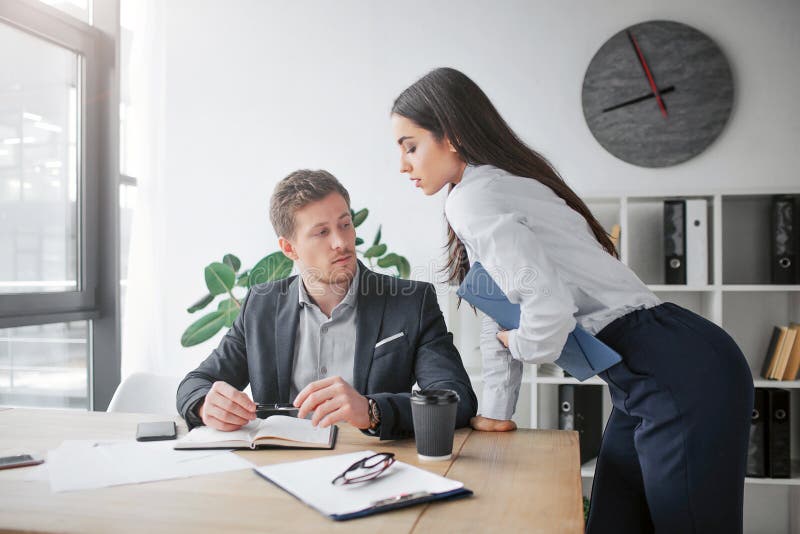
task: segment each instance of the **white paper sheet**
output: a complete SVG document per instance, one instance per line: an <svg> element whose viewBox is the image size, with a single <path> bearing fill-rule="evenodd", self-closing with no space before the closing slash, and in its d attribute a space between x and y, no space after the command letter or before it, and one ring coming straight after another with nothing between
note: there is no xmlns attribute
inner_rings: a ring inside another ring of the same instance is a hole
<svg viewBox="0 0 800 534"><path fill-rule="evenodd" d="M291 462L260 467L256 470L293 495L327 516L353 513L370 508L375 501L386 499L400 495L425 491L434 494L455 490L464 487L461 482L448 479L399 461L395 463L377 479L360 484L337 486L331 484L333 479L358 460L374 454L371 450L325 457L297 462Z"/></svg>
<svg viewBox="0 0 800 534"><path fill-rule="evenodd" d="M233 453L222 450L185 451L173 450L174 441L143 442L127 441L78 440L63 442L59 447L48 452L46 462L50 478L51 490L59 492L178 478L250 468L254 465Z"/></svg>

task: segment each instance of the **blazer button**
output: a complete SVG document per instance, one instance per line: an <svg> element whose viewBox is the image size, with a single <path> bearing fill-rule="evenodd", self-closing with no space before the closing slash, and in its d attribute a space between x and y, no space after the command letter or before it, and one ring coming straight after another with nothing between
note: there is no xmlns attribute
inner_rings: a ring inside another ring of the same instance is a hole
<svg viewBox="0 0 800 534"><path fill-rule="evenodd" d="M324 367L321 367L320 372L321 375L327 375L327 373L328 371L326 366L322 366Z"/></svg>

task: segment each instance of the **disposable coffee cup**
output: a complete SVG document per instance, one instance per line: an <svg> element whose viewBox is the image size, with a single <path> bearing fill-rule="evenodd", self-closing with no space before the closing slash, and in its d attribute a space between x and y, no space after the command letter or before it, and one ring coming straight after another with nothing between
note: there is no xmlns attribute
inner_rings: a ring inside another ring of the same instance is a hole
<svg viewBox="0 0 800 534"><path fill-rule="evenodd" d="M412 415L418 456L421 461L437 461L450 459L452 455L457 408L459 400L459 396L455 391L443 389L432 389L423 391L413 391L411 398Z"/></svg>

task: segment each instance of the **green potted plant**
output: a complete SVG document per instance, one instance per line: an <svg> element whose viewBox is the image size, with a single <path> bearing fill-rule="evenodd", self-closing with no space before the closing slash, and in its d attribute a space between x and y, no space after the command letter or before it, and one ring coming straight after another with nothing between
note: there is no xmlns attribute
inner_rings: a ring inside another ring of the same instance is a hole
<svg viewBox="0 0 800 534"><path fill-rule="evenodd" d="M223 328L230 328L240 312L242 296L251 286L284 278L292 274L293 262L278 250L259 260L251 269L241 271L241 261L234 254L226 254L220 262L214 262L206 266L204 272L205 281L208 293L188 308L187 312L191 314L204 309L217 300L217 308L191 324L184 332L181 338L181 346L188 347L197 345L211 338ZM356 253L366 261L371 269L378 268L406 279L410 273L410 264L406 258L388 250L388 246L382 242L380 225L370 245L367 249L360 248L365 242L360 237L356 237ZM356 212L351 210L354 227L358 228L368 218L369 210L365 208Z"/></svg>

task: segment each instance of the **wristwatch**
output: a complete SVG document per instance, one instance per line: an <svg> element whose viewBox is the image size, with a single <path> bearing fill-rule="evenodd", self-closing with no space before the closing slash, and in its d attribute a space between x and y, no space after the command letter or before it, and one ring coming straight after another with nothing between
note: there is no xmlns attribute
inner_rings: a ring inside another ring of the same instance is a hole
<svg viewBox="0 0 800 534"><path fill-rule="evenodd" d="M380 409L378 404L373 398L368 398L369 408L369 429L371 433L375 433L380 425Z"/></svg>

